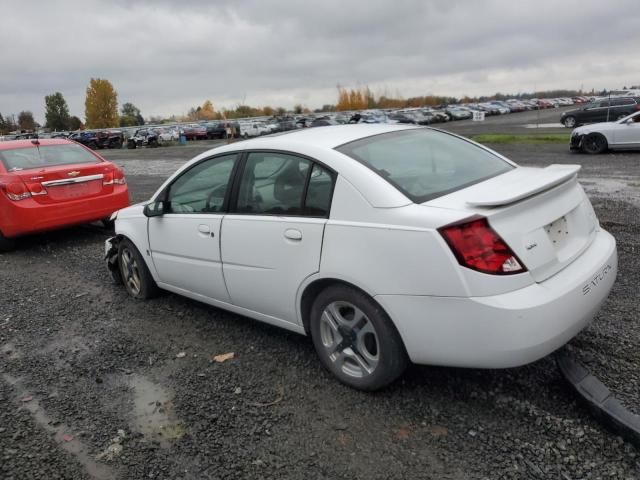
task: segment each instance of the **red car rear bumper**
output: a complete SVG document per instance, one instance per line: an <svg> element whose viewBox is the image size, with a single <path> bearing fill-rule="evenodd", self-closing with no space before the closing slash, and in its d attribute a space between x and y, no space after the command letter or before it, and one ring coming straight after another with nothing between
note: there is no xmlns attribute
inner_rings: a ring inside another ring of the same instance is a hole
<svg viewBox="0 0 640 480"><path fill-rule="evenodd" d="M65 202L48 205L41 204L32 198L19 201L11 201L0 193L0 230L4 236L10 238L26 234L61 228L96 221L108 217L114 212L130 205L127 185L114 187L114 192L110 194L87 199L70 200Z"/></svg>

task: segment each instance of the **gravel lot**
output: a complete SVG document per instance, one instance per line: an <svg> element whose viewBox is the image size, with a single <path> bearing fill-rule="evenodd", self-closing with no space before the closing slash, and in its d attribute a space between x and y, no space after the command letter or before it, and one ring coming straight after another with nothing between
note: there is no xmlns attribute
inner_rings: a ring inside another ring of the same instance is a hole
<svg viewBox="0 0 640 480"><path fill-rule="evenodd" d="M342 386L323 370L308 339L171 294L143 304L134 301L112 283L102 261L103 241L109 234L99 227L87 226L25 238L18 251L0 256L0 389L0 479L86 478L105 479L341 478L516 479L628 479L640 477L639 451L598 424L576 399L550 357L518 369L495 371L412 366L400 381L382 392L367 395ZM570 154L566 145L502 145L495 148L523 165L578 162L584 165L580 177L604 226L617 237L621 269L611 297L592 326L572 341L572 348L632 409L640 406L637 284L639 279L640 153L611 154L595 157ZM178 165L216 142L158 149L104 152L126 170L134 202L147 198ZM510 133L501 122L507 118L528 123L529 112L487 120L481 127L446 126L474 133ZM211 356L234 351L235 357L221 364L211 360Z"/></svg>

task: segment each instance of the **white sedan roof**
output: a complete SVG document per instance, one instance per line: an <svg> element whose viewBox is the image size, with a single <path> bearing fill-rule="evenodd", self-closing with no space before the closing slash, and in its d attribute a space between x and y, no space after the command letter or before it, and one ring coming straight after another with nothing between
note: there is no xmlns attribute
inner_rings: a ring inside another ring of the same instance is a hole
<svg viewBox="0 0 640 480"><path fill-rule="evenodd" d="M295 130L253 139L242 144L242 149L265 148L272 143L278 143L285 142L302 146L311 144L317 147L321 147L332 149L346 143L370 136L401 130L405 130L419 127L408 125L382 124L349 124L345 125L338 125Z"/></svg>
<svg viewBox="0 0 640 480"><path fill-rule="evenodd" d="M188 168L192 164L210 156L228 152L236 152L265 149L286 151L307 156L319 161L337 172L350 183L375 207L388 208L404 206L413 203L387 181L367 167L333 149L346 143L371 136L396 131L406 130L425 127L382 124L351 124L303 129L241 141L214 148L201 154L181 167L174 176ZM158 192L172 180L168 179Z"/></svg>

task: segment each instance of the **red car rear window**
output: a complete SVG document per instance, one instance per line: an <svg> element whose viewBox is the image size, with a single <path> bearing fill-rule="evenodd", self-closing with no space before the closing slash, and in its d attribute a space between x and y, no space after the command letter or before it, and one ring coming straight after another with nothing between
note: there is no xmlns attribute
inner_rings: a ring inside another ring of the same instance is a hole
<svg viewBox="0 0 640 480"><path fill-rule="evenodd" d="M0 159L8 172L37 168L70 164L99 163L100 159L79 145L71 144L65 144L61 145L51 145L36 147L31 147L8 150L0 150Z"/></svg>

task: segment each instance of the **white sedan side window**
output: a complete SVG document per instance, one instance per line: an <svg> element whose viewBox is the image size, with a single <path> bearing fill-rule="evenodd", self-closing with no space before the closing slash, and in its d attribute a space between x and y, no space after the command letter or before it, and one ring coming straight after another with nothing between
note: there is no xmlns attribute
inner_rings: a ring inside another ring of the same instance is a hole
<svg viewBox="0 0 640 480"><path fill-rule="evenodd" d="M282 215L300 215L302 211L305 185L311 161L292 155L268 152L255 152L249 154L242 175L238 194L237 211L243 213Z"/></svg>
<svg viewBox="0 0 640 480"><path fill-rule="evenodd" d="M182 174L170 187L168 198L170 209L168 213L208 213L221 211L224 201L229 181L237 156L233 154L204 161Z"/></svg>

